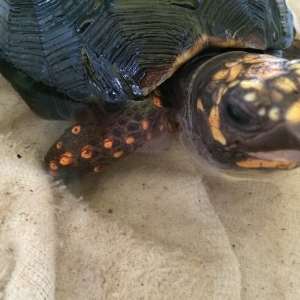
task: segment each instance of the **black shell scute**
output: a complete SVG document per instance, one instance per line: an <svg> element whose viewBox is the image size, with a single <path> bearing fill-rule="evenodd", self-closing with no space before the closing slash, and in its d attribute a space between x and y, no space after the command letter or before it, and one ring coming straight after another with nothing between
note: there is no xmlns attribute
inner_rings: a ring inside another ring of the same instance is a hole
<svg viewBox="0 0 300 300"><path fill-rule="evenodd" d="M166 12L166 6L143 4L137 1L101 1L97 0L83 1L35 1L21 0L10 3L3 2L1 18L5 19L4 25L1 29L0 47L9 61L33 78L51 86L56 86L60 92L66 93L69 97L80 100L85 98L92 93L103 100L113 102L124 101L145 94L140 88L139 84L148 68L161 65L164 61L165 69L169 67L179 53L199 37L199 23L195 15L190 16L183 13L180 6L170 5L167 9L169 18L165 18ZM169 31L168 35L163 34L162 29Z"/></svg>
<svg viewBox="0 0 300 300"><path fill-rule="evenodd" d="M0 71L12 84L25 100L32 110L43 117L52 119L67 119L84 112L84 105L98 108L103 103L113 103L119 106L125 105L128 100L145 96L172 75L179 67L208 46L211 37L216 38L214 46L227 47L229 39L232 46L262 49L282 47L289 44L292 38L292 24L287 20L279 21L281 16L290 16L283 0L258 1L238 0L150 0L144 1L132 0L0 0ZM274 32L277 40L273 40ZM219 43L222 38L223 44Z"/></svg>

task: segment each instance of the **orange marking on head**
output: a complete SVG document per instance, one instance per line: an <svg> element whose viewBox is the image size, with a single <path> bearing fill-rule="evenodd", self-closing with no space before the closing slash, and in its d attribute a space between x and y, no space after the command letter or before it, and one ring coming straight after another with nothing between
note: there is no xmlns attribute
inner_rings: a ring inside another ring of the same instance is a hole
<svg viewBox="0 0 300 300"><path fill-rule="evenodd" d="M60 160L61 161L59 161L61 165L70 165L73 161L73 154L69 152L65 152L65 153L61 155Z"/></svg>
<svg viewBox="0 0 300 300"><path fill-rule="evenodd" d="M120 150L122 151L118 151L113 154L114 159L115 158L118 158L122 156L124 152L125 151Z"/></svg>
<svg viewBox="0 0 300 300"><path fill-rule="evenodd" d="M274 168L283 169L291 169L297 166L297 163L293 162L273 161L259 159L253 158L249 158L243 161L236 162L237 165L246 168L267 168L276 169Z"/></svg>
<svg viewBox="0 0 300 300"><path fill-rule="evenodd" d="M211 125L212 134L215 140L220 142L222 145L226 145L227 142L226 139L220 129L220 122L219 111L218 106L214 106L211 111L209 118L210 125Z"/></svg>
<svg viewBox="0 0 300 300"><path fill-rule="evenodd" d="M108 149L112 148L113 146L113 141L111 139L107 138L104 140L103 146Z"/></svg>
<svg viewBox="0 0 300 300"><path fill-rule="evenodd" d="M57 150L58 149L62 149L61 148L63 144L60 140L56 145Z"/></svg>
<svg viewBox="0 0 300 300"><path fill-rule="evenodd" d="M50 161L49 166L50 169L53 170L57 170L59 168L56 162L57 161L52 161L54 160Z"/></svg>
<svg viewBox="0 0 300 300"><path fill-rule="evenodd" d="M91 158L93 155L93 147L90 145L86 145L82 148L81 153L81 157L87 159Z"/></svg>
<svg viewBox="0 0 300 300"><path fill-rule="evenodd" d="M142 122L141 120L141 125L143 130L147 130L149 128L150 122L147 120L143 120Z"/></svg>
<svg viewBox="0 0 300 300"><path fill-rule="evenodd" d="M131 144L135 141L134 137L128 137L125 139L125 143L127 144Z"/></svg>
<svg viewBox="0 0 300 300"><path fill-rule="evenodd" d="M72 131L72 133L77 135L78 134L79 134L81 130L81 126L79 125L77 125L73 127L71 131Z"/></svg>
<svg viewBox="0 0 300 300"><path fill-rule="evenodd" d="M153 98L153 102L156 107L162 107L162 102L160 97L154 96Z"/></svg>

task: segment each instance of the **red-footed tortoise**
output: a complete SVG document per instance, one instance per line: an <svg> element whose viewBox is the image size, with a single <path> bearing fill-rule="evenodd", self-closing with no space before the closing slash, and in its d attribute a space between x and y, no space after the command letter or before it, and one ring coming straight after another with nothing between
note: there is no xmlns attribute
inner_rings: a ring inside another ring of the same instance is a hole
<svg viewBox="0 0 300 300"><path fill-rule="evenodd" d="M83 173L100 171L107 163L120 159L136 149L158 132L180 126L200 155L212 164L223 169L289 169L298 166L300 161L300 61L291 61L264 53L289 47L293 39L293 24L291 15L283 0L99 0L74 1L68 0L1 0L0 19L0 71L11 83L34 112L46 119L76 119L76 125L66 130L50 149L45 158L45 163L51 175L59 177L70 172Z"/></svg>

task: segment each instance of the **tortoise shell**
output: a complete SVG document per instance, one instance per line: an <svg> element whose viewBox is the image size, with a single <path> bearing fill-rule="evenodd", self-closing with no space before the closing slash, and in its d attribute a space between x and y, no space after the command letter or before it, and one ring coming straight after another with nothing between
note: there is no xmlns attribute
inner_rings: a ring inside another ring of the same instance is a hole
<svg viewBox="0 0 300 300"><path fill-rule="evenodd" d="M298 101L300 93L300 63L262 54L266 51L283 49L291 45L293 38L293 26L291 14L283 0L147 0L89 0L85 1L63 0L21 0L9 2L0 0L0 72L8 79L34 112L46 119L74 119L80 123L67 130L50 149L45 158L45 163L51 175L58 177L65 171L98 172L106 164L125 156L139 147L155 133L165 130L176 130L178 122L200 155L213 164L221 168L280 168L289 169L300 165L300 141L299 137L300 111Z"/></svg>
<svg viewBox="0 0 300 300"><path fill-rule="evenodd" d="M248 48L264 50L285 48L290 45L293 37L291 15L283 0L258 1L232 0L187 0L183 1L159 0L140 1L136 0L104 0L70 1L63 0L49 1L25 0L8 2L1 0L0 53L2 60L0 66L1 73L8 79L34 112L45 119L66 119L83 117L90 111L98 110L101 114L104 105L112 109L124 106L128 100L143 98L173 74L181 66L208 47L223 47Z"/></svg>

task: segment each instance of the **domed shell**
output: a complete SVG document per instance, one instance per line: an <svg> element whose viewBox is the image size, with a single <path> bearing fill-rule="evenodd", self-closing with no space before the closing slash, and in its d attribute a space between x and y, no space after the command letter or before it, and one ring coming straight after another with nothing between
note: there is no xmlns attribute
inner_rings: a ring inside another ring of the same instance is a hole
<svg viewBox="0 0 300 300"><path fill-rule="evenodd" d="M176 71L182 65L208 47L227 47L264 49L280 49L289 46L293 37L291 15L283 0L264 0L251 2L244 0L149 0L145 1L135 0L89 0L85 1L63 0L47 1L27 0L8 2L1 0L0 21L0 71L12 84L25 100L32 110L42 117L50 119L66 119L86 114L91 109L101 110L104 103L112 103L119 107L125 104L127 100L140 98L148 94Z"/></svg>

